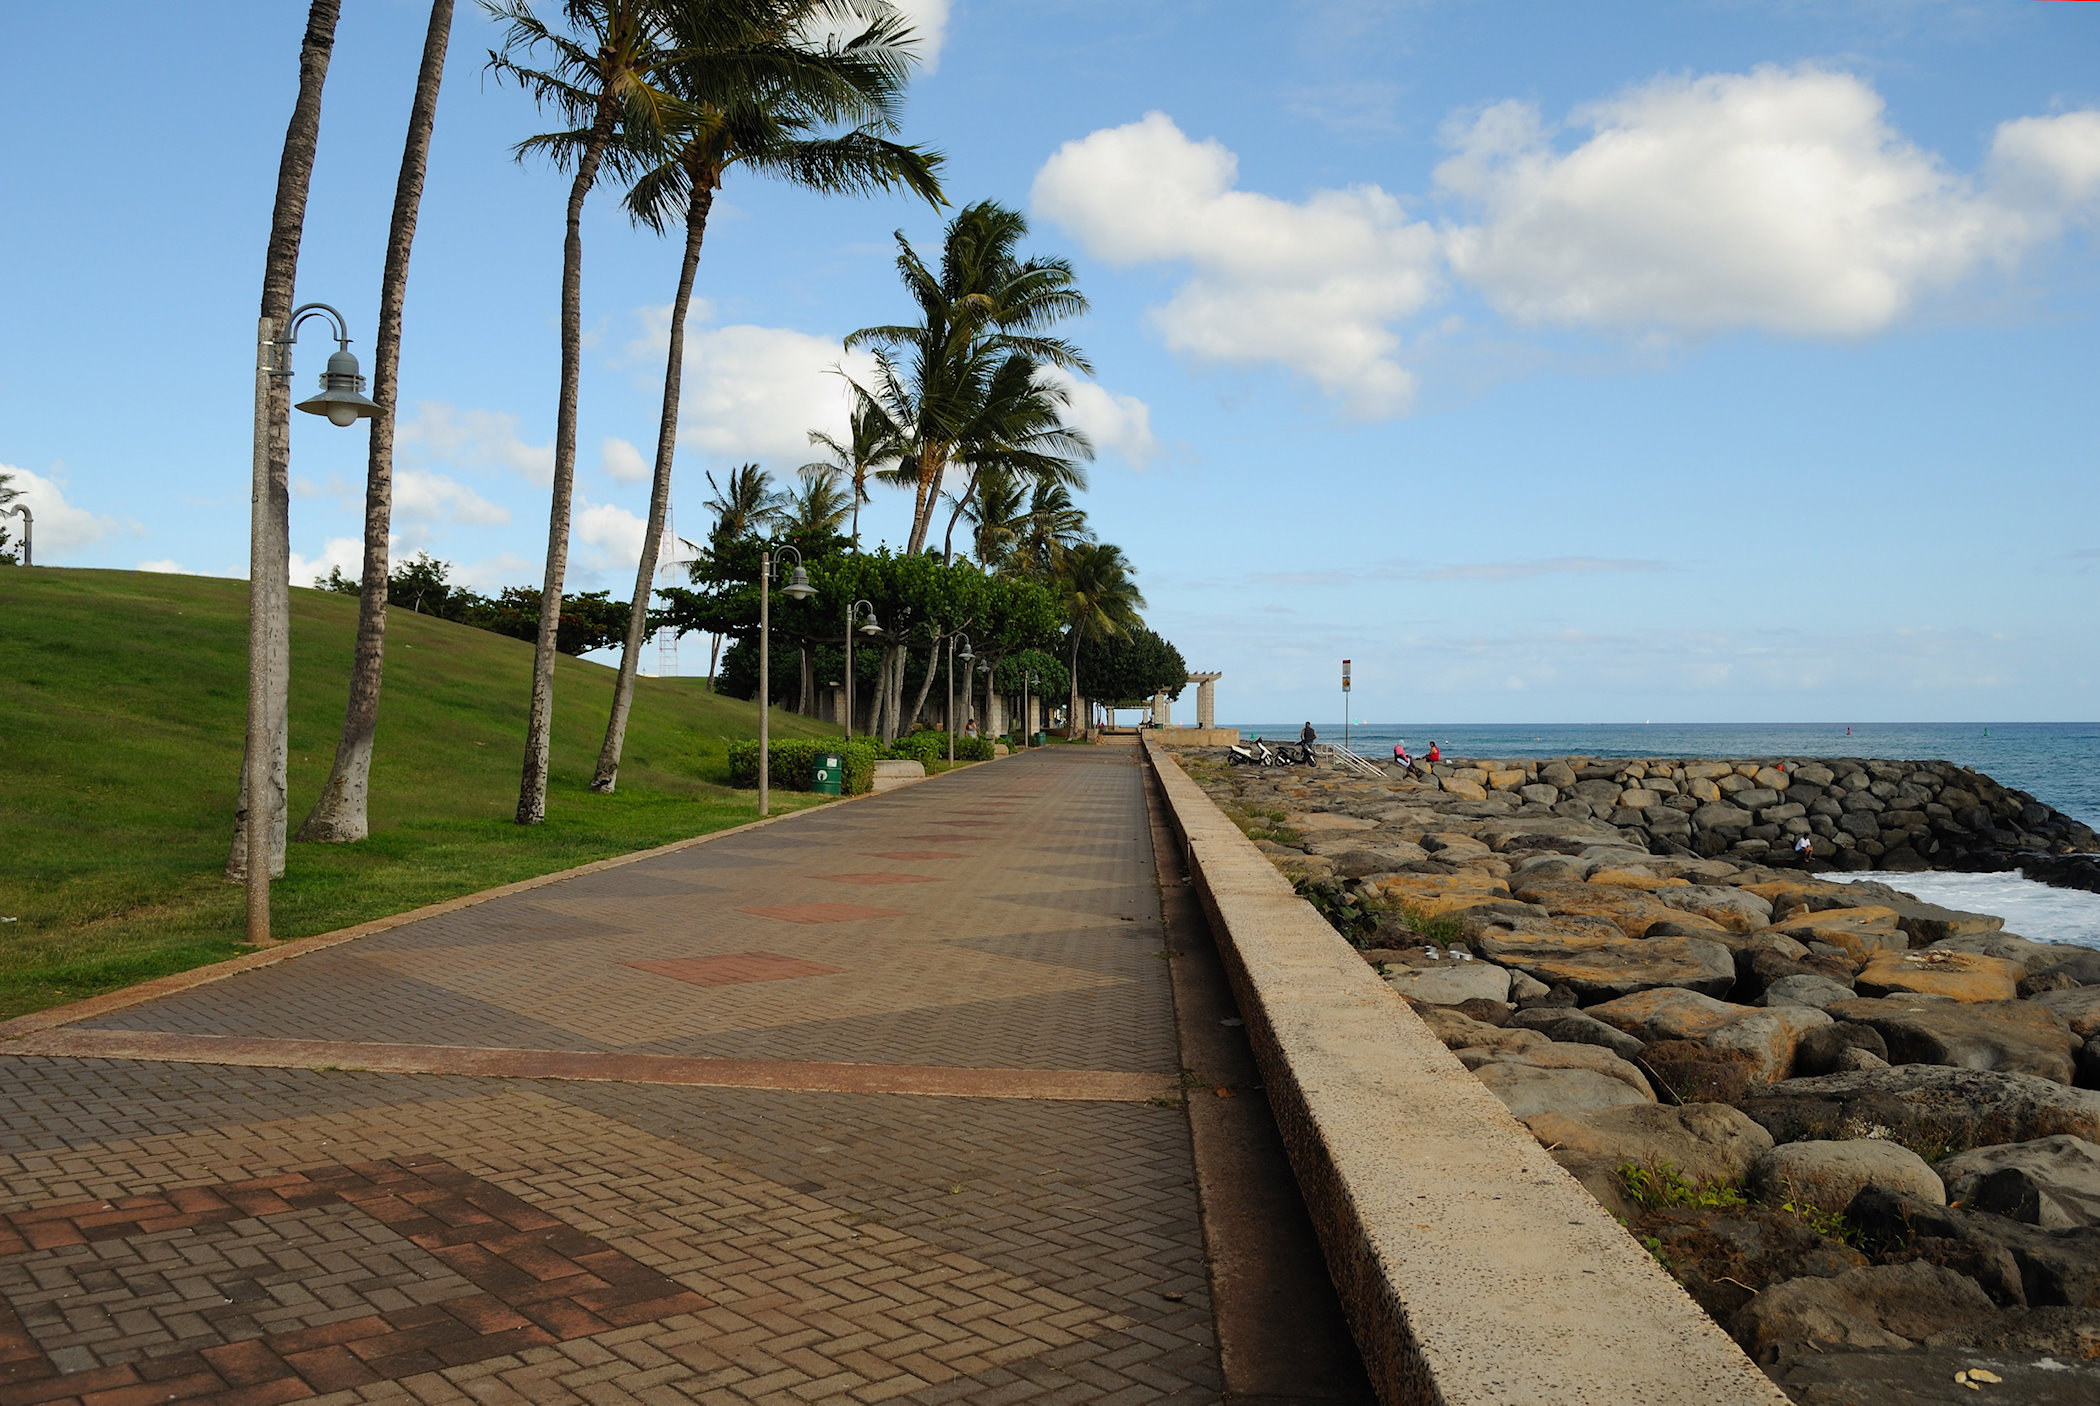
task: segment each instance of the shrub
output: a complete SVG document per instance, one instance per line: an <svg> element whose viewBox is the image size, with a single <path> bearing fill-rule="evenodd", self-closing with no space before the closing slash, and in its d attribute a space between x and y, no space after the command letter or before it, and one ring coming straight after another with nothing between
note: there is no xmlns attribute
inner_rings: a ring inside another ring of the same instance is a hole
<svg viewBox="0 0 2100 1406"><path fill-rule="evenodd" d="M1725 1181L1692 1182L1667 1160L1647 1166L1628 1161L1617 1168L1617 1174L1627 1199L1646 1210L1674 1207L1692 1207L1706 1209L1724 1209L1746 1204L1745 1199L1734 1185Z"/></svg>
<svg viewBox="0 0 2100 1406"><path fill-rule="evenodd" d="M787 739L770 741L769 782L774 788L810 792L815 759L822 752L840 753L845 759L843 790L845 794L862 794L871 789L874 763L880 751L872 740L857 738L849 742L837 740ZM731 785L738 788L756 787L758 746L756 739L735 739L728 743L727 756Z"/></svg>
<svg viewBox="0 0 2100 1406"><path fill-rule="evenodd" d="M994 745L990 738L981 736L957 738L956 745L956 756L958 761L988 761L994 758Z"/></svg>
<svg viewBox="0 0 2100 1406"><path fill-rule="evenodd" d="M916 761L926 765L946 759L947 752L946 733L929 730L922 730L897 739L888 752L889 758Z"/></svg>

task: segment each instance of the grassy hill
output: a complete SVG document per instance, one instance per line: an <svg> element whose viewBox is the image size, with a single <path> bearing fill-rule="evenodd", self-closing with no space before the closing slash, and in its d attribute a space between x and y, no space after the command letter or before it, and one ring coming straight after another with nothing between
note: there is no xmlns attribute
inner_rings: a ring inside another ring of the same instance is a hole
<svg viewBox="0 0 2100 1406"><path fill-rule="evenodd" d="M0 567L0 915L17 921L0 925L0 1018L239 953L242 893L224 880L245 725L245 582L129 572ZM513 824L532 651L530 644L395 609L389 618L387 670L371 780L371 838L356 845L294 844L273 901L277 936L307 935L755 818L754 796L727 789L726 742L756 732L756 706L714 696L699 679L639 680L617 795L601 798L586 791L609 708L613 670L575 659L559 659L547 824L526 829ZM292 598L291 823L295 830L326 779L342 722L357 601L300 588ZM834 735L835 729L774 710L775 736ZM776 794L776 807L808 803L809 797Z"/></svg>

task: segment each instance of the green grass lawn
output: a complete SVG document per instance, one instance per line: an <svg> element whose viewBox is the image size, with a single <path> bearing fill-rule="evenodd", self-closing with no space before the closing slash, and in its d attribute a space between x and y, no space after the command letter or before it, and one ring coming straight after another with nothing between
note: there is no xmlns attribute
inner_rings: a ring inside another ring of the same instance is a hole
<svg viewBox="0 0 2100 1406"><path fill-rule="evenodd" d="M242 947L243 893L224 879L245 727L245 582L131 572L0 567L0 915L16 921L0 924L0 1018L236 955ZM294 844L272 905L277 937L306 936L521 879L753 820L754 794L727 789L726 742L756 733L756 707L707 693L702 679L639 680L617 795L598 797L586 791L605 724L614 672L567 657L559 659L547 823L529 828L514 825L532 648L528 643L394 609L389 615L387 670L371 780L371 838L354 845ZM291 826L295 831L326 779L343 718L357 601L300 588L292 595ZM774 736L832 736L837 729L774 710ZM810 796L774 791L776 811L813 803Z"/></svg>

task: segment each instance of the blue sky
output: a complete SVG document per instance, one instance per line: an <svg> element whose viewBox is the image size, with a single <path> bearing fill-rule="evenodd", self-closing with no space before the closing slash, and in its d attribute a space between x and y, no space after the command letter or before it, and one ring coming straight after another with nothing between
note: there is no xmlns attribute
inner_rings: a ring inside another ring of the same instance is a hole
<svg viewBox="0 0 2100 1406"><path fill-rule="evenodd" d="M2086 719L2098 716L2095 332L2100 319L2100 6L2050 3L1280 4L919 1L930 61L910 97L907 136L945 151L951 199L997 198L1030 212L1035 248L1072 257L1094 310L1075 331L1097 368L1074 410L1102 447L1085 500L1097 529L1136 560L1151 622L1220 683L1220 714L1242 720L1334 716L1338 660L1355 659L1357 715L1392 722ZM51 564L243 573L251 343L264 239L304 5L80 3L12 14L0 77L9 126L0 250L0 463L23 476ZM408 297L396 552L429 549L481 588L538 581L554 403L563 178L510 160L509 144L541 127L529 103L480 72L492 29L461 5ZM674 500L681 529L704 528L705 472L754 458L785 475L805 459L804 432L842 414L831 366L843 332L904 315L890 232L931 243L940 217L900 199L848 203L734 178L717 207L701 269ZM572 589L628 586L646 485L676 248L630 228L604 189L587 211L584 369ZM332 63L298 293L342 306L367 358L395 169L427 8L407 0L352 0ZM355 561L365 434L295 417L295 572ZM871 536L902 537L909 502L876 501ZM302 388L329 348L301 343ZM97 58L89 102L71 54Z"/></svg>

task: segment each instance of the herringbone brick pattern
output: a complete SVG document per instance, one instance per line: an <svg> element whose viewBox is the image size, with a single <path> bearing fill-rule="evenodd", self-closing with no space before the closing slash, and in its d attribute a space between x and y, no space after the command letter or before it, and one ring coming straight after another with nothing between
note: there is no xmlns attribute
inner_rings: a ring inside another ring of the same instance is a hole
<svg viewBox="0 0 2100 1406"><path fill-rule="evenodd" d="M1216 1401L1220 1389L1184 1115L1171 1105L520 1080L17 1055L0 1059L0 1210L42 1235L0 1242L0 1403L291 1400L849 1402ZM101 1018L95 1026L183 1034L1018 1069L1170 1071L1177 1067L1140 777L1127 754L1062 748L468 908ZM837 903L834 879L874 872L942 880L883 884L886 915L801 924L742 910Z"/></svg>

